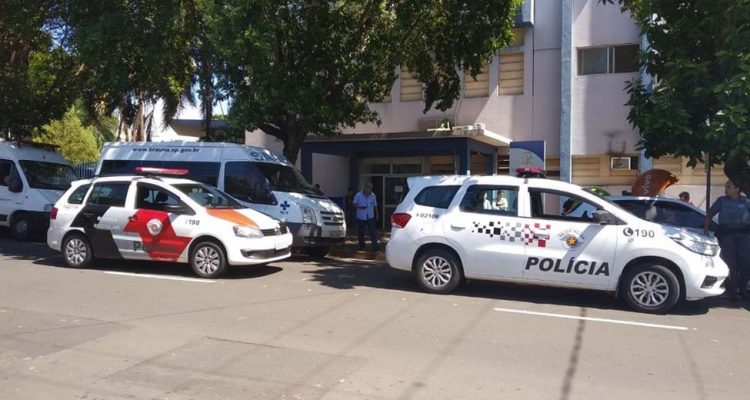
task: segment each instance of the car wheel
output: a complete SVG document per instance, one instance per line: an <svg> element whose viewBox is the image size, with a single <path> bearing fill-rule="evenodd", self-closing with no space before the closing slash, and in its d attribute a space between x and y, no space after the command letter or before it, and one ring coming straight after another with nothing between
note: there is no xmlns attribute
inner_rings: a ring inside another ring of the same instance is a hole
<svg viewBox="0 0 750 400"><path fill-rule="evenodd" d="M71 234L65 238L62 244L62 249L64 260L69 267L76 268L85 268L89 266L93 259L93 253L89 242L86 237L80 234Z"/></svg>
<svg viewBox="0 0 750 400"><path fill-rule="evenodd" d="M11 233L13 238L20 241L26 241L31 239L32 228L29 219L28 215L23 213L19 213L13 216L11 226Z"/></svg>
<svg viewBox="0 0 750 400"><path fill-rule="evenodd" d="M316 246L314 247L308 247L307 249L307 253L310 257L315 258L325 258L327 255L330 249L330 247L324 246Z"/></svg>
<svg viewBox="0 0 750 400"><path fill-rule="evenodd" d="M640 265L628 270L622 282L621 291L626 302L630 307L638 311L650 313L666 313L676 305L680 298L680 285L678 279L672 271L665 267L660 265Z"/></svg>
<svg viewBox="0 0 750 400"><path fill-rule="evenodd" d="M459 284L461 280L461 271L459 261L451 252L441 249L436 249L432 250L428 250L421 255L418 260L413 271L418 284L424 290L431 293L443 294L452 292Z"/></svg>
<svg viewBox="0 0 750 400"><path fill-rule="evenodd" d="M205 278L215 278L220 276L225 273L228 265L224 251L221 246L215 243L206 241L198 244L193 248L190 257L190 265L194 272L199 276Z"/></svg>

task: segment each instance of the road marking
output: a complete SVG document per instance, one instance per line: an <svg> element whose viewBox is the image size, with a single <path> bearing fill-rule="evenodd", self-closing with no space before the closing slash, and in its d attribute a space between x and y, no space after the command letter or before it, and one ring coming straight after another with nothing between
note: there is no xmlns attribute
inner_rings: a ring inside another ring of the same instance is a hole
<svg viewBox="0 0 750 400"><path fill-rule="evenodd" d="M500 308L494 308L495 311L502 312L520 314L550 317L568 319L581 320L617 324L664 329L686 331L690 329L686 327L667 325L655 324L621 320L586 317L571 315L548 313L511 309Z"/></svg>
<svg viewBox="0 0 750 400"><path fill-rule="evenodd" d="M144 274L124 272L110 271L104 271L105 274L128 276L148 278L168 280L185 281L189 282L202 283L214 283L217 281L213 280L203 279L182 277L166 276L150 274Z"/></svg>

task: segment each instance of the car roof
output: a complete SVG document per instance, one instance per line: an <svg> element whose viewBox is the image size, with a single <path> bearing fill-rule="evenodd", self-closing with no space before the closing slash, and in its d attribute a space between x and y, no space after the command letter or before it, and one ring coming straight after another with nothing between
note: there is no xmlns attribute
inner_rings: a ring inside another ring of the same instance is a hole
<svg viewBox="0 0 750 400"><path fill-rule="evenodd" d="M195 184L199 182L183 178L161 177L137 175L117 175L115 176L107 176L91 178L72 182L72 185L76 185L106 182L124 182L141 181L147 183L174 185L175 184Z"/></svg>

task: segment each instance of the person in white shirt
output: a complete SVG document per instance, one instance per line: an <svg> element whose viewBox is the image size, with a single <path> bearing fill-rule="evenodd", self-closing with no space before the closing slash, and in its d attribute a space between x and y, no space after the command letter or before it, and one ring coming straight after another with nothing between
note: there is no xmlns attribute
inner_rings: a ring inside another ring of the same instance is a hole
<svg viewBox="0 0 750 400"><path fill-rule="evenodd" d="M359 249L364 249L365 245L365 230L366 228L371 239L371 247L372 251L378 251L378 244L376 226L376 221L378 217L376 196L372 191L373 186L369 182L364 185L363 190L357 193L354 197L353 202L356 212L356 216L358 228Z"/></svg>

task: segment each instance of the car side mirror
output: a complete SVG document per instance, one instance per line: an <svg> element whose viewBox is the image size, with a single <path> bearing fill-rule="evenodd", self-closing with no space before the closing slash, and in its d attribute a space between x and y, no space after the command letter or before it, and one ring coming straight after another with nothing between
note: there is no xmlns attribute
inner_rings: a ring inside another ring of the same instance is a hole
<svg viewBox="0 0 750 400"><path fill-rule="evenodd" d="M614 215L609 212L605 210L596 210L593 214L593 222L598 224L603 225L617 224L618 220Z"/></svg>
<svg viewBox="0 0 750 400"><path fill-rule="evenodd" d="M17 176L11 176L11 178L8 186L8 190L11 192L15 193L19 193L23 191L23 184L20 178L16 175Z"/></svg>

